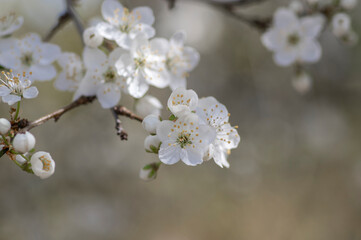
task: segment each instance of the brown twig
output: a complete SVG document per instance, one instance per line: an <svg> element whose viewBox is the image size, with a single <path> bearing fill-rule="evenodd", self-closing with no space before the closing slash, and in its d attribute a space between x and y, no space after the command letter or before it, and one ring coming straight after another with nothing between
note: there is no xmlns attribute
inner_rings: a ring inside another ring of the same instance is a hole
<svg viewBox="0 0 361 240"><path fill-rule="evenodd" d="M123 106L116 106L112 109L118 114L116 115L123 116L124 116L131 119L136 120L140 122L144 121L143 120L143 118L137 115L125 107Z"/></svg>
<svg viewBox="0 0 361 240"><path fill-rule="evenodd" d="M49 120L53 119L56 121L58 121L61 116L67 112L82 105L85 105L89 103L92 103L96 98L95 96L91 96L89 97L85 96L81 96L81 97L74 101L68 105L60 109L42 117L32 122L28 123L28 125L23 129L28 130L29 130L40 125L41 125Z"/></svg>
<svg viewBox="0 0 361 240"><path fill-rule="evenodd" d="M112 108L111 111L115 120L115 128L117 132L117 135L121 137L119 138L122 140L128 140L128 135L126 131L124 129L122 125L122 123L117 112L116 112L114 108Z"/></svg>
<svg viewBox="0 0 361 240"><path fill-rule="evenodd" d="M50 41L51 38L71 19L74 23L81 37L84 30L83 25L77 13L74 8L74 4L76 3L76 0L66 0L66 8L63 14L59 16L57 24L54 26L44 38L44 41Z"/></svg>

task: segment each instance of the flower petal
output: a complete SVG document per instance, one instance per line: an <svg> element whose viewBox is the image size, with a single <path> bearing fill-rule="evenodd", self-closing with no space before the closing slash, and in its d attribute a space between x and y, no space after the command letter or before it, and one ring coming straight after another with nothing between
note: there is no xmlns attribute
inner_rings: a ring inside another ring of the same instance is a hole
<svg viewBox="0 0 361 240"><path fill-rule="evenodd" d="M15 103L19 101L21 101L21 97L16 95L8 94L10 95L4 96L2 97L2 101L8 103L9 105L13 105Z"/></svg>
<svg viewBox="0 0 361 240"><path fill-rule="evenodd" d="M317 41L311 40L307 40L302 44L301 49L300 56L302 61L307 62L313 63L318 61L321 57L322 53L322 50L320 45Z"/></svg>
<svg viewBox="0 0 361 240"><path fill-rule="evenodd" d="M301 25L303 33L303 37L304 36L308 38L313 38L311 39L318 37L323 28L325 20L323 16L321 15L317 15L319 16L315 16L305 17L301 19Z"/></svg>
<svg viewBox="0 0 361 240"><path fill-rule="evenodd" d="M85 47L83 53L84 64L87 69L97 69L101 68L101 65L105 63L107 61L107 57L105 53L100 50L96 48L93 48Z"/></svg>
<svg viewBox="0 0 361 240"><path fill-rule="evenodd" d="M7 87L3 85L1 85L0 88L0 95L1 97L9 95L12 91Z"/></svg>
<svg viewBox="0 0 361 240"><path fill-rule="evenodd" d="M53 79L56 75L56 70L54 66L52 65L43 66L41 65L34 65L30 67L29 71L33 73L32 74L31 78L34 80L43 81L47 81Z"/></svg>
<svg viewBox="0 0 361 240"><path fill-rule="evenodd" d="M23 97L27 99L31 99L37 97L38 93L39 93L38 89L34 86L32 86L32 87L25 89L23 93Z"/></svg>
<svg viewBox="0 0 361 240"><path fill-rule="evenodd" d="M149 86L144 77L139 71L134 78L129 78L128 86L128 90L129 94L135 98L139 98L143 96L148 91L149 87Z"/></svg>
<svg viewBox="0 0 361 240"><path fill-rule="evenodd" d="M101 8L101 12L104 19L114 25L118 25L122 23L123 23L122 17L123 17L124 10L122 5L117 1L111 0L105 0L102 4Z"/></svg>
<svg viewBox="0 0 361 240"><path fill-rule="evenodd" d="M162 143L159 152L159 160L165 164L170 165L177 163L180 159L180 155L181 149L179 146L173 146L171 142L167 141ZM170 146L168 145L171 144Z"/></svg>
<svg viewBox="0 0 361 240"><path fill-rule="evenodd" d="M115 106L119 101L121 97L121 93L120 90L113 84L109 83L107 84L103 84L97 91L97 96L98 100L103 108L110 108Z"/></svg>
<svg viewBox="0 0 361 240"><path fill-rule="evenodd" d="M203 161L203 154L195 149L194 151L189 149L190 150L182 149L181 152L180 156L182 161L187 165L191 166L195 166L201 164Z"/></svg>
<svg viewBox="0 0 361 240"><path fill-rule="evenodd" d="M133 14L137 22L143 23L150 26L154 24L155 18L152 9L148 7L137 7L132 10L132 14Z"/></svg>

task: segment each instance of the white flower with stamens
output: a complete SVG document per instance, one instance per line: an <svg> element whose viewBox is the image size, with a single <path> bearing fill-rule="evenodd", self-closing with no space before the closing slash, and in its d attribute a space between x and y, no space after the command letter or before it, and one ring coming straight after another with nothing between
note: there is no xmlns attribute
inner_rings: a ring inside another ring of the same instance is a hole
<svg viewBox="0 0 361 240"><path fill-rule="evenodd" d="M24 153L28 152L34 148L35 146L36 140L34 136L30 132L26 131L25 133L20 133L16 134L14 138L12 143L14 148L17 152Z"/></svg>
<svg viewBox="0 0 361 240"><path fill-rule="evenodd" d="M267 32L262 35L262 43L270 50L274 52L274 59L277 64L281 66L289 66L296 62L301 62L312 63L316 62L320 59L322 50L320 45L317 40L317 39L324 25L324 19L321 15L298 18L293 11L283 8L276 10L273 20L273 26Z"/></svg>
<svg viewBox="0 0 361 240"><path fill-rule="evenodd" d="M114 0L105 0L102 5L101 11L104 19L108 22L103 22L99 23L96 27L98 31L103 37L107 39L116 41L119 46L125 49L129 49L132 45L132 41L140 34L144 34L147 39L154 37L155 31L152 26L155 19L152 10L148 7L139 7L135 8L131 11L123 6L118 2Z"/></svg>
<svg viewBox="0 0 361 240"><path fill-rule="evenodd" d="M148 41L144 35L139 35L134 41L129 53L123 54L116 63L116 67L120 75L127 77L128 91L130 95L136 98L142 97L148 90L150 85L160 88L165 88L169 83L169 75L165 67L167 48L168 43L166 39L156 38Z"/></svg>
<svg viewBox="0 0 361 240"><path fill-rule="evenodd" d="M35 175L43 179L50 177L54 172L55 170L55 163L50 154L46 152L40 151L32 155L31 160L30 158L31 167Z"/></svg>
<svg viewBox="0 0 361 240"><path fill-rule="evenodd" d="M207 152L205 155L205 160L209 160L213 158L216 164L222 167L229 167L229 164L227 160L227 156L231 149L233 149L237 147L240 141L240 137L235 127L232 127L229 122L229 114L225 106L219 103L215 98L211 97L207 97L199 100L199 104L196 111L197 114L200 118L203 123L211 127L215 130L216 134L214 141L210 144Z"/></svg>
<svg viewBox="0 0 361 240"><path fill-rule="evenodd" d="M135 108L136 112L142 117L145 117L152 114L155 115L159 116L163 107L162 103L155 97L150 95L146 95L138 100L136 103Z"/></svg>
<svg viewBox="0 0 361 240"><path fill-rule="evenodd" d="M158 126L157 131L157 135L162 142L160 147L159 154L160 161L166 164L174 164L180 160L182 160L187 165L194 166L202 163L205 151L206 151L210 143L214 141L216 133L213 128L205 125L200 125L193 122L187 122L180 118L173 122L166 120L161 122Z"/></svg>
<svg viewBox="0 0 361 240"><path fill-rule="evenodd" d="M11 123L6 119L4 118L0 118L0 134L4 135L7 134L11 127Z"/></svg>
<svg viewBox="0 0 361 240"><path fill-rule="evenodd" d="M159 118L159 116L155 115L148 115L143 119L142 124L143 128L149 133L151 134L155 134L156 132L157 127L160 123L161 122Z"/></svg>
<svg viewBox="0 0 361 240"><path fill-rule="evenodd" d="M119 101L121 97L121 91L126 89L126 79L118 74L114 65L124 51L119 48L114 49L107 57L105 53L98 49L89 48L85 48L83 55L84 63L87 70L85 76L81 82L77 91L74 98L76 99L82 95L89 96L96 96L103 108L110 108L115 106Z"/></svg>
<svg viewBox="0 0 361 240"><path fill-rule="evenodd" d="M184 46L186 38L186 32L180 31L174 34L171 38L169 42L166 64L167 69L170 75L170 89L174 90L179 87L186 88L186 79L190 72L198 65L200 57L199 53L193 48Z"/></svg>
<svg viewBox="0 0 361 240"><path fill-rule="evenodd" d="M47 43L43 43L39 35L34 33L29 33L23 38L14 40L12 47L9 49L0 53L0 65L13 70L18 73L27 72L32 72L33 74L32 79L34 80L45 81L53 79L56 75L56 69L52 64L60 55L61 51L58 45Z"/></svg>
<svg viewBox="0 0 361 240"><path fill-rule="evenodd" d="M54 85L58 90L65 91L74 91L78 89L80 83L84 76L85 69L83 63L81 59L77 54L69 52L65 52L60 55L60 56L57 61L57 63L61 66L62 70L58 75L54 83Z"/></svg>
<svg viewBox="0 0 361 240"><path fill-rule="evenodd" d="M21 74L17 74L15 75L11 72L6 72L2 71L0 77L0 96L2 97L2 101L12 105L17 102L21 101L22 97L27 99L31 99L37 97L38 93L38 89L30 84L32 83L29 78L25 73Z"/></svg>
<svg viewBox="0 0 361 240"><path fill-rule="evenodd" d="M167 104L169 109L175 116L180 117L191 114L191 112L195 110L198 104L198 95L192 90L187 90L181 87L179 87L173 91L168 100L168 104Z"/></svg>
<svg viewBox="0 0 361 240"><path fill-rule="evenodd" d="M23 17L19 16L16 16L16 14L12 12L8 14L0 17L0 38L3 37L7 36L11 34L17 30L22 26L24 20Z"/></svg>

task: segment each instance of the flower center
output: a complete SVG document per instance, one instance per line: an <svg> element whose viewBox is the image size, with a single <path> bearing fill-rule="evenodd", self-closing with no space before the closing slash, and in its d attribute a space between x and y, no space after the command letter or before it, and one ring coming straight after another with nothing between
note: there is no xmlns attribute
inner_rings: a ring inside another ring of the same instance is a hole
<svg viewBox="0 0 361 240"><path fill-rule="evenodd" d="M51 161L44 155L39 158L42 162L43 164L43 170L45 171L49 171L50 169Z"/></svg>
<svg viewBox="0 0 361 240"><path fill-rule="evenodd" d="M105 83L111 83L115 82L116 76L115 72L114 71L110 66L108 69L103 75Z"/></svg>
<svg viewBox="0 0 361 240"><path fill-rule="evenodd" d="M176 143L180 145L181 148L185 148L187 145L191 145L192 143L192 141L190 139L190 134L180 133L178 136L177 140L176 138Z"/></svg>
<svg viewBox="0 0 361 240"><path fill-rule="evenodd" d="M136 67L136 68L140 68L144 67L146 62L144 58L135 58L134 60Z"/></svg>
<svg viewBox="0 0 361 240"><path fill-rule="evenodd" d="M298 34L295 33L288 36L288 43L293 46L297 45L300 41L300 38Z"/></svg>
<svg viewBox="0 0 361 240"><path fill-rule="evenodd" d="M21 57L21 61L23 65L30 67L33 61L33 58L32 53L26 53Z"/></svg>

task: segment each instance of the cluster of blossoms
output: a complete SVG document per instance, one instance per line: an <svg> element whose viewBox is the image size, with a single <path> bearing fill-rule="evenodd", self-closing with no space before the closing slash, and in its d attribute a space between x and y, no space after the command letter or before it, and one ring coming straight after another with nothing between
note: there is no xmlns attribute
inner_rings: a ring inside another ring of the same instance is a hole
<svg viewBox="0 0 361 240"><path fill-rule="evenodd" d="M152 10L148 7L138 7L130 10L115 0L105 0L101 7L102 20L95 21L83 31L82 37L85 46L81 56L71 52L62 52L59 46L43 41L37 33L29 33L19 38L12 37L13 33L22 26L23 18L11 13L0 19L0 68L4 70L0 74L0 98L10 106L17 103L16 108L10 108L11 120L0 118L0 129L1 137L0 144L1 156L6 154L23 170L36 175L43 179L53 175L55 168L55 163L48 152L35 152L35 137L28 131L32 128L27 120L19 117L21 100L38 97L38 89L32 85L36 81L50 81L55 79L54 86L57 90L74 92L74 102L81 97L95 97L103 108L113 108L119 103L122 94L127 94L135 99L135 111L144 118L143 125L150 134L145 140L146 151L159 154L160 162L149 164L141 170L140 177L144 179L154 178L161 163L173 164L181 160L187 165L194 166L212 158L221 167L229 167L227 156L233 148L238 146L240 138L235 128L228 123L229 115L225 107L212 97L200 99L193 90L186 90L188 74L198 65L200 55L196 50L185 45L186 33L182 31L176 32L170 39L156 38L153 26L155 20ZM169 120L161 121L160 116L163 106L157 98L146 94L150 86L161 88L169 87L173 92L168 102L168 107L172 114Z"/></svg>
<svg viewBox="0 0 361 240"><path fill-rule="evenodd" d="M103 108L110 108L118 104L122 94L128 94L136 99L146 98L139 103L152 99L145 96L150 86L161 88L169 87L174 89L180 86L186 87L186 78L199 62L199 53L191 47L185 46L186 34L182 31L176 32L169 40L162 38L153 38L156 32L152 26L155 20L152 10L148 7L138 7L131 10L124 7L118 2L114 0L107 0L102 3L101 12L104 20L95 23L84 31L83 39L86 46L83 52L83 60L73 53L63 53L57 61L63 70L56 79L55 87L61 90L75 91L74 100L82 95L87 96L96 96ZM146 112L138 112L143 116L147 115ZM137 109L144 109L142 106Z"/></svg>
<svg viewBox="0 0 361 240"><path fill-rule="evenodd" d="M144 129L150 134L145 140L144 144L146 151L157 154L162 163L171 165L176 163L180 160L187 165L194 166L201 164L205 161L212 159L221 167L230 167L226 157L230 154L230 150L236 148L241 140L236 129L238 127L232 127L229 122L229 114L225 106L217 101L214 97L207 97L199 99L196 93L192 90L187 90L183 87L179 87L173 91L168 101L168 108L172 114L168 120L162 120L158 115L150 115L145 118L143 122ZM140 176L149 179L154 177L159 166L155 163L144 167L141 172Z"/></svg>
<svg viewBox="0 0 361 240"><path fill-rule="evenodd" d="M293 0L288 7L282 7L276 10L274 14L271 27L262 35L261 40L265 47L274 52L274 60L277 65L284 67L291 66L295 66L295 75L292 82L295 89L300 92L304 93L311 89L312 79L304 69L304 64L314 63L320 60L322 53L322 49L318 39L321 32L329 26L336 37L343 42L351 45L356 43L358 38L351 27L351 21L346 12L353 9L357 5L357 0L342 0L338 1L330 0L309 0L305 1L297 0Z"/></svg>

